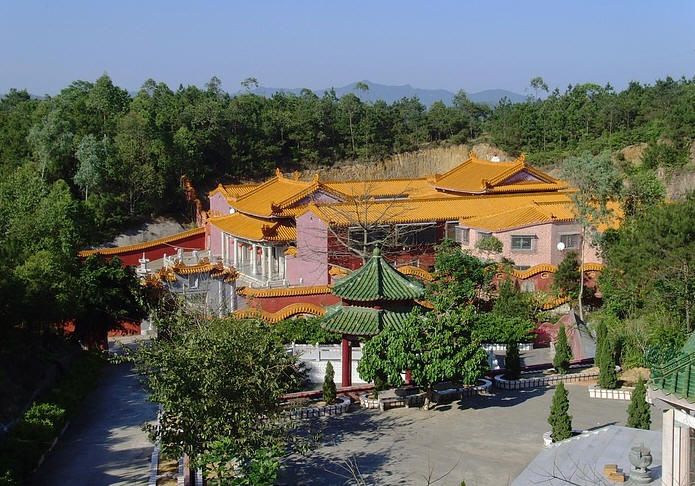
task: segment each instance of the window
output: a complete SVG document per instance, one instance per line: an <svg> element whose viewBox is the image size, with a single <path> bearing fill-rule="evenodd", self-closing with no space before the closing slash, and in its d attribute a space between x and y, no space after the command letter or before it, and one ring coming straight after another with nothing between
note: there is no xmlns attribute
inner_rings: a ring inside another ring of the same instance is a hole
<svg viewBox="0 0 695 486"><path fill-rule="evenodd" d="M537 236L533 235L513 235L511 238L511 250L517 250L528 251L534 249L534 242Z"/></svg>
<svg viewBox="0 0 695 486"><path fill-rule="evenodd" d="M382 226L374 227L367 230L366 246L368 251L372 249L374 245L378 245L381 247L387 246L386 240L389 236L389 232L388 227ZM350 227L348 231L349 246L354 249L362 250L362 248L365 242L364 237L365 229L358 227Z"/></svg>
<svg viewBox="0 0 695 486"><path fill-rule="evenodd" d="M470 229L466 228L458 227L456 229L456 237L455 241L461 243L465 245L469 245L470 243Z"/></svg>
<svg viewBox="0 0 695 486"><path fill-rule="evenodd" d="M564 249L579 249L581 242L581 234L566 234L564 235L560 235L560 242L564 244Z"/></svg>
<svg viewBox="0 0 695 486"><path fill-rule="evenodd" d="M478 243L482 241L484 239L492 236L492 233L490 232L477 231L477 241Z"/></svg>
<svg viewBox="0 0 695 486"><path fill-rule="evenodd" d="M406 246L429 245L437 244L437 227L433 224L423 224L419 225L397 225L397 240L400 245Z"/></svg>
<svg viewBox="0 0 695 486"><path fill-rule="evenodd" d="M457 231L456 230L458 224L457 220L452 222L446 222L445 231L445 237L452 240L456 241L456 235Z"/></svg>

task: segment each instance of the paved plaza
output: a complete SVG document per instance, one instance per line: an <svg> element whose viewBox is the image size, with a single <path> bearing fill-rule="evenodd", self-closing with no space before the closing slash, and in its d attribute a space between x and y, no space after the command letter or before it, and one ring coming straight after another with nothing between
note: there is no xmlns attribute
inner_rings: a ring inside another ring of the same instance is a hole
<svg viewBox="0 0 695 486"><path fill-rule="evenodd" d="M399 408L384 412L357 410L343 416L324 420L323 445L306 456L292 456L286 462L280 478L280 485L327 485L356 484L345 467L344 461L349 458L359 469L367 485L390 485L401 484L424 485L430 484L459 486L464 479L467 486L501 486L509 484L542 449L542 434L549 429L547 420L554 387L514 391L495 391L492 397L478 397L440 406L431 411ZM567 384L574 429L588 429L611 424L624 425L627 415L628 401L589 399L586 384ZM653 411L653 429L660 429L661 418Z"/></svg>

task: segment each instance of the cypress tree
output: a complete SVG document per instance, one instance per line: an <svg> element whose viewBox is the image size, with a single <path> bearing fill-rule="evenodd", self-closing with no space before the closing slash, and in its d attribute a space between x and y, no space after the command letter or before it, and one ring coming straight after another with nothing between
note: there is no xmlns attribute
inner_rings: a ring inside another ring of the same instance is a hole
<svg viewBox="0 0 695 486"><path fill-rule="evenodd" d="M521 364L518 343L515 341L510 341L507 345L505 360L505 378L509 380L515 380L519 379L521 372Z"/></svg>
<svg viewBox="0 0 695 486"><path fill-rule="evenodd" d="M605 323L601 322L598 326L596 332L596 345L595 358L594 362L597 367L602 368L604 364L600 361L603 359L602 351L603 353L603 347L606 342L607 338L607 327Z"/></svg>
<svg viewBox="0 0 695 486"><path fill-rule="evenodd" d="M557 387L553 397L548 422L551 426L551 436L554 442L559 442L572 436L572 417L568 414L569 406L568 393L562 381Z"/></svg>
<svg viewBox="0 0 695 486"><path fill-rule="evenodd" d="M337 393L336 386L334 380L334 370L332 364L328 361L326 369L323 386L323 397L324 401L328 404L332 404L336 399Z"/></svg>
<svg viewBox="0 0 695 486"><path fill-rule="evenodd" d="M599 350L600 364L598 382L599 387L609 389L613 389L617 388L618 384L616 369L616 365L614 353L614 347L607 337L604 337L603 342Z"/></svg>
<svg viewBox="0 0 695 486"><path fill-rule="evenodd" d="M561 324L558 331L558 336L555 345L555 355L553 359L553 365L559 373L564 374L569 371L569 363L572 357L571 349L568 343L564 324Z"/></svg>
<svg viewBox="0 0 695 486"><path fill-rule="evenodd" d="M650 407L646 400L646 388L643 379L640 377L632 394L631 402L628 408L628 415L627 426L630 427L649 430L651 425Z"/></svg>

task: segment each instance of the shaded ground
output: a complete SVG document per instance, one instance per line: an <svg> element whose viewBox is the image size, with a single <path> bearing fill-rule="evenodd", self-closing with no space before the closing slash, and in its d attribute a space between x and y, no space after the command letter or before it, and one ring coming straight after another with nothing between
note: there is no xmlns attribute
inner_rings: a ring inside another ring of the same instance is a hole
<svg viewBox="0 0 695 486"><path fill-rule="evenodd" d="M479 397L442 406L429 412L418 409L393 409L383 413L359 410L325 422L324 445L306 457L292 456L286 462L279 484L328 485L355 484L345 477L351 475L345 470L344 459L354 459L368 485L410 484L426 486L428 476L433 480L452 471L435 485L459 485L463 479L468 486L502 486L510 483L542 449L542 434L549 429L547 418L554 388L507 392L498 392L494 397ZM574 428L586 429L611 424L624 425L628 401L590 399L585 385L568 385L570 405ZM662 421L655 411L651 422L659 429Z"/></svg>
<svg viewBox="0 0 695 486"><path fill-rule="evenodd" d="M156 405L145 401L146 396L130 363L116 365L107 365L98 385L85 401L79 414L70 424L65 433L34 476L32 484L36 486L69 486L148 485L149 465L153 446L141 428L142 424L156 418Z"/></svg>

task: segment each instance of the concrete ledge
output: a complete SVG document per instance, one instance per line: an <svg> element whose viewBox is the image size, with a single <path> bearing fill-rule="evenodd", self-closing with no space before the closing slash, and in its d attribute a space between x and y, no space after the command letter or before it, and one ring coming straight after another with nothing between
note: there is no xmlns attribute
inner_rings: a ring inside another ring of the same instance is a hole
<svg viewBox="0 0 695 486"><path fill-rule="evenodd" d="M631 400L634 388L630 387L631 388L609 389L601 388L596 385L590 385L588 388L590 398L606 399L617 400Z"/></svg>
<svg viewBox="0 0 695 486"><path fill-rule="evenodd" d="M416 394L399 397L386 397L372 398L369 393L360 394L360 407L368 409L377 409L384 411L390 408L401 407L409 408L412 407L421 407L424 403L426 394L424 392Z"/></svg>
<svg viewBox="0 0 695 486"><path fill-rule="evenodd" d="M479 379L478 381L483 383L473 386L467 386L441 390L435 390L433 394L433 401L437 403L441 401L448 401L458 399L463 399L478 395L489 395L489 391L492 386L492 381L487 379Z"/></svg>
<svg viewBox="0 0 695 486"><path fill-rule="evenodd" d="M501 374L494 377L495 383L495 387L501 389L511 390L549 386L555 386L561 382L566 383L570 383L590 380L598 377L598 371L584 372L561 374L555 374L543 376L523 378L523 373L521 378L517 380L506 380ZM570 368L576 371L579 367Z"/></svg>
<svg viewBox="0 0 695 486"><path fill-rule="evenodd" d="M318 417L339 415L347 412L351 403L350 399L346 397L337 397L338 403L332 405L328 405L316 407L305 407L287 411L287 414L291 420L298 420L320 418Z"/></svg>

